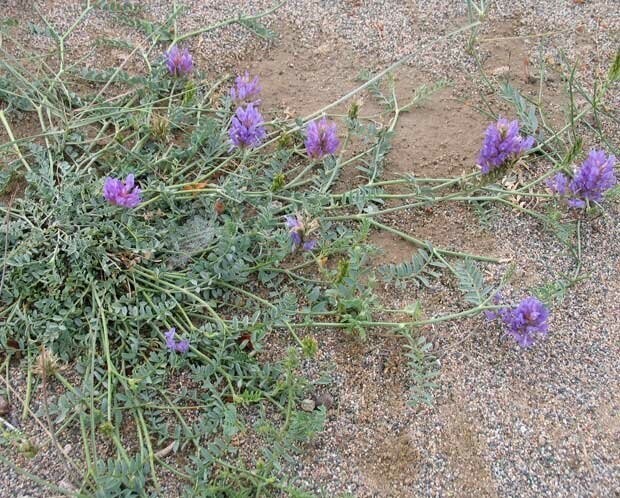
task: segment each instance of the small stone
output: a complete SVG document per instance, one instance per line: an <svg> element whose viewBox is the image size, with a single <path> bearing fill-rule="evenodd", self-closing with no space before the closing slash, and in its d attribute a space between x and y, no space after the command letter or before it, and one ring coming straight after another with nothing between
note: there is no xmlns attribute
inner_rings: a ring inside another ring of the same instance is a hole
<svg viewBox="0 0 620 498"><path fill-rule="evenodd" d="M508 66L499 66L492 70L491 73L493 76L498 77L504 76L510 72L510 67Z"/></svg>
<svg viewBox="0 0 620 498"><path fill-rule="evenodd" d="M332 50L330 45L328 43L324 43L314 50L314 55L318 55L322 56L326 55Z"/></svg>
<svg viewBox="0 0 620 498"><path fill-rule="evenodd" d="M0 416L4 416L8 414L10 410L10 406L8 401L4 396L0 396Z"/></svg>
<svg viewBox="0 0 620 498"><path fill-rule="evenodd" d="M59 487L67 491L73 492L71 493L77 492L77 489L67 478L63 479L59 482Z"/></svg>
<svg viewBox="0 0 620 498"><path fill-rule="evenodd" d="M315 401L311 399L303 399L301 403L301 408L303 411L310 412L314 410L316 405Z"/></svg>

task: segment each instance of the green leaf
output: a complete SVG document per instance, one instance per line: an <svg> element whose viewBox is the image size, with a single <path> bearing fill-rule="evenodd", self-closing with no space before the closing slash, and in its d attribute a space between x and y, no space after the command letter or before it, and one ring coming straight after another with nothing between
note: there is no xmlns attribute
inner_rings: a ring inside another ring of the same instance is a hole
<svg viewBox="0 0 620 498"><path fill-rule="evenodd" d="M614 60L612 64L607 78L609 83L614 83L620 80L620 48L616 52Z"/></svg>
<svg viewBox="0 0 620 498"><path fill-rule="evenodd" d="M422 404L431 406L433 399L433 391L437 388L436 379L440 372L440 365L439 361L432 353L433 345L423 337L413 338L408 335L408 343L405 347L408 352L404 355L408 358L408 365L411 382L410 393L408 404L415 408Z"/></svg>
<svg viewBox="0 0 620 498"><path fill-rule="evenodd" d="M239 24L250 31L257 36L263 39L268 41L276 39L276 33L266 27L255 19L242 18L238 20Z"/></svg>
<svg viewBox="0 0 620 498"><path fill-rule="evenodd" d="M505 100L513 105L517 113L522 128L525 133L529 135L536 135L539 126L536 114L537 112L536 106L529 103L521 94L518 89L517 89L508 82L503 82L500 86L500 94Z"/></svg>
<svg viewBox="0 0 620 498"><path fill-rule="evenodd" d="M458 262L455 266L455 272L459 282L459 288L464 295L466 302L476 305L481 305L487 300L493 288L492 286L485 286L484 278L476 263L473 260L468 259Z"/></svg>
<svg viewBox="0 0 620 498"><path fill-rule="evenodd" d="M418 286L422 286L426 287L430 286L430 279L436 279L440 277L441 273L441 269L445 268L445 264L435 258L432 248L420 248L417 252L413 254L412 260L398 264L391 264L380 267L379 271L383 278L388 282L394 282L401 288L405 287L407 283L411 282Z"/></svg>

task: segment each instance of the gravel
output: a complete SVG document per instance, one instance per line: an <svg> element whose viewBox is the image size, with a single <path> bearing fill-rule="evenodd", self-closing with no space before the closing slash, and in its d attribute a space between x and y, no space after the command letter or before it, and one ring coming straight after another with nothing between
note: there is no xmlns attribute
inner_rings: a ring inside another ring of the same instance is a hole
<svg viewBox="0 0 620 498"><path fill-rule="evenodd" d="M306 373L316 377L321 369L333 368L332 383L326 387L329 404L327 429L312 442L293 469L301 482L330 497L347 492L359 497L452 496L618 496L620 492L620 370L617 363L620 356L620 285L617 278L620 267L620 208L616 201L600 218L584 220L581 226L583 279L554 304L550 337L526 352L507 340L498 340L499 332L479 318L443 324L424 331L435 343L443 365L434 407L414 410L406 405L408 379L399 339L372 336L366 343L333 332L319 336L320 351L317 362L307 366ZM370 67L379 68L415 50L409 71L454 80L454 98L473 98L477 61L464 50L465 34L423 51L424 44L467 22L466 2L439 0L424 1L292 0L264 22L275 31L294 32L299 52L325 47L331 52L354 53ZM620 9L617 1L557 0L499 0L491 3L490 12L480 30L480 61L488 71L509 66L516 79L524 62L509 54L525 55L534 69L543 60L550 72L557 68L563 53L571 63L579 62L577 74L588 86L607 70L609 61L620 44ZM484 232L495 255L511 259L518 271L511 283L516 298L526 289L549 283L574 270L574 264L550 233L529 217L501 214ZM210 72L240 68L244 60L259 64L263 53L275 45L257 40L239 26L195 38L189 44ZM177 22L181 33L217 22L239 12L259 12L272 4L265 0L214 0L207 2L185 2L186 12ZM97 11L84 19L68 42L68 50L87 54L94 36L112 35L139 42L145 39L129 27L119 28L110 14ZM0 465L0 496L47 496L38 487ZM448 283L421 297L433 304L432 313L454 310L460 296ZM60 30L72 24L72 12L62 0L42 2L39 8ZM59 483L63 469L54 461L53 448L29 466ZM24 11L22 2L8 0L2 4L7 16L40 23L33 11ZM410 304L418 291L409 288L406 294L386 286L383 298L394 306ZM171 11L171 2L154 0L145 4L145 16L161 20ZM415 213L393 220L402 228L416 235ZM607 137L617 149L620 138L618 123L607 122ZM617 87L609 94L610 112L620 108L620 93ZM489 280L496 281L508 266L488 266ZM460 216L448 206L436 208L448 218ZM48 43L46 37L32 34L26 43ZM597 143L585 127L579 129L590 146ZM116 63L123 56L113 53L106 62ZM553 32L553 37L516 37ZM92 54L85 61L95 66L99 59ZM485 118L472 126L480 130Z"/></svg>

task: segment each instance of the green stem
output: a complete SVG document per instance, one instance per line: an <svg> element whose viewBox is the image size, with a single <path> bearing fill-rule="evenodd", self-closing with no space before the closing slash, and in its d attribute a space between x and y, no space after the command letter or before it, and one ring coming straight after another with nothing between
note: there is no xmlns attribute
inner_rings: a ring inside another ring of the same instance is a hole
<svg viewBox="0 0 620 498"><path fill-rule="evenodd" d="M581 220L577 220L577 228L576 232L577 236L577 248L576 253L577 265L574 273L573 278L577 278L581 270L581 256L582 252L581 235Z"/></svg>
<svg viewBox="0 0 620 498"><path fill-rule="evenodd" d="M156 490L160 490L161 488L155 472L154 454L150 439L150 435L143 417L142 410L136 410L137 415L140 423L141 429L144 435L144 439L146 443L150 465L151 475L152 480Z"/></svg>
<svg viewBox="0 0 620 498"><path fill-rule="evenodd" d="M24 166L28 172L31 172L31 169L28 163L25 159L18 146L14 136L11 128L7 120L3 110L0 110L0 121L3 125L9 137L10 141L13 145L14 150L17 155Z"/></svg>
<svg viewBox="0 0 620 498"><path fill-rule="evenodd" d="M104 309L95 287L93 284L92 289L94 300L97 305L102 326L102 342L107 368L107 421L112 424L112 397L113 393L112 378L112 374L114 369L111 358L110 353L108 332L107 325L107 321Z"/></svg>
<svg viewBox="0 0 620 498"><path fill-rule="evenodd" d="M348 328L352 325L357 324L370 327L386 327L399 329L403 329L409 327L416 327L425 326L466 317L476 315L484 311L491 310L496 310L502 308L502 306L494 305L482 305L463 311L439 316L434 318L423 320L418 320L407 322L387 322L367 321L345 322L319 322L292 324L292 327L300 328L309 327L340 328ZM402 313L407 313L403 309Z"/></svg>
<svg viewBox="0 0 620 498"><path fill-rule="evenodd" d="M26 383L26 390L25 394L24 405L21 418L22 421L26 420L27 415L29 410L29 406L32 393L32 368L30 351L28 347L28 363Z"/></svg>
<svg viewBox="0 0 620 498"><path fill-rule="evenodd" d="M222 330L226 330L227 326L217 312L205 301L194 293L190 292L185 289L160 278L152 272L145 269L141 269L135 266L130 270L152 281L163 283L162 284L187 296L201 304L209 313L212 317L222 328ZM164 290L159 287L156 287L160 290Z"/></svg>
<svg viewBox="0 0 620 498"><path fill-rule="evenodd" d="M419 247L426 248L432 247L433 250L438 253L444 255L494 263L500 263L504 261L496 258L449 250L438 248L429 243L413 237L399 230L383 224L372 219L368 219L369 223L377 228L384 230L399 236L404 239L414 244ZM351 218L360 221L356 216Z"/></svg>
<svg viewBox="0 0 620 498"><path fill-rule="evenodd" d="M313 160L292 180L285 185L281 190L286 190L294 188L300 185L300 181L317 163Z"/></svg>
<svg viewBox="0 0 620 498"><path fill-rule="evenodd" d="M235 23L242 24L247 21L256 20L269 15L274 12L287 2L287 0L283 0L283 1L260 13L252 16L241 16L234 18L230 18L215 24L175 37L168 47L168 50L180 42L191 37L195 36L227 26Z"/></svg>

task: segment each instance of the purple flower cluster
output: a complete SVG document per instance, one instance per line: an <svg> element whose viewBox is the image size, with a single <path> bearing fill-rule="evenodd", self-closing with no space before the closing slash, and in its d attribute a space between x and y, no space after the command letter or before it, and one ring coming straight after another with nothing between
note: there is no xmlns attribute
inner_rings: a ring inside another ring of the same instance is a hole
<svg viewBox="0 0 620 498"><path fill-rule="evenodd" d="M289 234L292 242L292 249L294 253L299 247L306 251L311 251L315 249L318 243L317 239L310 239L306 240L307 236L312 232L312 226L309 230L305 225L303 218L299 215L292 216L287 214L286 219L286 226L289 230Z"/></svg>
<svg viewBox="0 0 620 498"><path fill-rule="evenodd" d="M478 157L478 163L483 174L487 174L511 161L516 159L523 153L531 148L534 143L534 138L530 137L524 138L520 133L519 124L517 120L510 122L506 119L500 118L497 123L491 124L486 131L482 147Z"/></svg>
<svg viewBox="0 0 620 498"><path fill-rule="evenodd" d="M306 131L305 145L308 156L314 159L320 159L327 155L335 153L340 144L337 134L337 126L335 122L327 120L324 116L322 119L313 121L308 124Z"/></svg>
<svg viewBox="0 0 620 498"><path fill-rule="evenodd" d="M175 340L176 328L172 328L164 334L166 341L166 346L169 351L181 353L187 353L189 350L190 344L188 339L184 339L179 341Z"/></svg>
<svg viewBox="0 0 620 498"><path fill-rule="evenodd" d="M238 107L232 119L231 126L229 130L229 136L232 144L232 148L249 148L254 147L260 144L266 135L263 118L259 110L254 107L254 104L250 103L245 107Z"/></svg>
<svg viewBox="0 0 620 498"><path fill-rule="evenodd" d="M607 156L603 150L591 150L587 158L576 171L573 178L570 182L566 176L560 173L548 181L547 184L551 191L562 196L569 196L568 203L572 208L584 208L590 202L600 202L603 197L603 193L613 187L617 182L614 170L616 160L615 156L611 155Z"/></svg>
<svg viewBox="0 0 620 498"><path fill-rule="evenodd" d="M569 190L569 180L565 175L561 173L557 173L554 177L548 179L546 183L547 186L553 193L565 196Z"/></svg>
<svg viewBox="0 0 620 498"><path fill-rule="evenodd" d="M116 178L106 178L103 189L103 194L105 199L112 204L129 208L135 208L141 201L141 189L135 185L134 174L129 174L124 182Z"/></svg>
<svg viewBox="0 0 620 498"><path fill-rule="evenodd" d="M176 46L172 46L165 54L165 63L170 74L174 76L184 76L189 74L193 69L193 59L187 48L181 50Z"/></svg>
<svg viewBox="0 0 620 498"><path fill-rule="evenodd" d="M258 76L251 79L247 70L243 76L238 76L235 80L235 85L230 90L229 94L233 102L237 105L252 103L255 105L260 105L260 100L256 100L262 89L260 85Z"/></svg>
<svg viewBox="0 0 620 498"><path fill-rule="evenodd" d="M523 300L515 307L505 307L500 309L496 312L486 312L487 319L492 320L500 318L504 325L506 334L512 336L522 348L528 348L533 345L538 336L545 336L548 332L548 323L549 311L542 302L534 297L528 297Z"/></svg>

